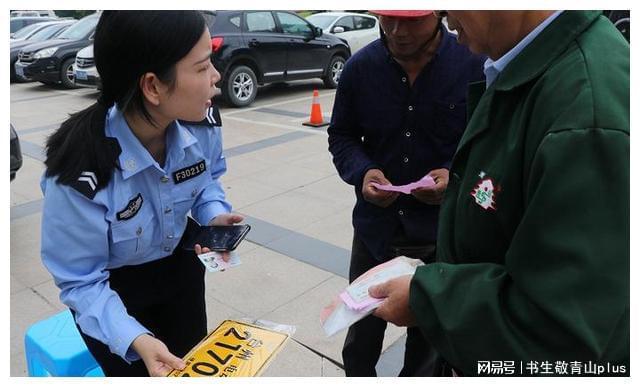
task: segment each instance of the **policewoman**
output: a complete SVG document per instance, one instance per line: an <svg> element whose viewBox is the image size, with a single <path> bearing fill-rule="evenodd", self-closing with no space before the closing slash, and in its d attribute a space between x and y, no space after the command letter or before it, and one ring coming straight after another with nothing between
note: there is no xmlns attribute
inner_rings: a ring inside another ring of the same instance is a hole
<svg viewBox="0 0 640 387"><path fill-rule="evenodd" d="M103 11L97 26L94 45L95 62L104 87L97 103L73 115L47 140L46 171L41 182L44 198L42 226L42 259L61 291L60 298L71 310L85 343L107 376L164 376L173 368L184 368L182 357L207 334L204 293L204 268L193 251L185 251L181 242L195 223L187 217L188 212L199 224L231 224L243 221L241 216L233 214L218 179L226 170L222 149L219 115L210 103L220 76L210 61L211 49L210 34L200 13L196 11ZM196 254L209 249L195 245Z"/></svg>

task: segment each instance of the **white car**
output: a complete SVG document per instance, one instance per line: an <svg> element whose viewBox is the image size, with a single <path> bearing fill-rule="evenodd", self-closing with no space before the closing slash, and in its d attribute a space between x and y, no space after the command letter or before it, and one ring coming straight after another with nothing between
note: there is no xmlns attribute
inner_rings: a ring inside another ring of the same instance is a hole
<svg viewBox="0 0 640 387"><path fill-rule="evenodd" d="M95 63L93 55L93 44L84 48L77 53L75 62L73 67L74 77L74 83L78 86L102 89L101 88L101 81Z"/></svg>
<svg viewBox="0 0 640 387"><path fill-rule="evenodd" d="M352 54L369 43L380 37L380 29L378 19L373 16L365 14L341 12L324 12L308 16L307 20L315 26L322 28L323 32L345 39L349 44Z"/></svg>

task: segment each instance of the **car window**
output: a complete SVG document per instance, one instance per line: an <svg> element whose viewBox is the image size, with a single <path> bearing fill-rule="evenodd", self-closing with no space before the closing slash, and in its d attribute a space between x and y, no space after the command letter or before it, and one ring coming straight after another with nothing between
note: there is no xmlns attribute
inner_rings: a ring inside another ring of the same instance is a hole
<svg viewBox="0 0 640 387"><path fill-rule="evenodd" d="M25 23L24 21L20 19L21 20L11 20L10 25L10 32L15 32L19 30L23 27L24 27Z"/></svg>
<svg viewBox="0 0 640 387"><path fill-rule="evenodd" d="M31 24L27 26L23 28L22 28L16 32L15 33L13 37L15 39L20 39L28 37L32 32L40 28L42 28L40 25L36 24Z"/></svg>
<svg viewBox="0 0 640 387"><path fill-rule="evenodd" d="M28 38L30 40L36 41L40 41L48 39L53 36L57 33L62 29L68 26L64 24L54 24L45 27Z"/></svg>
<svg viewBox="0 0 640 387"><path fill-rule="evenodd" d="M307 20L313 24L313 25L321 28L326 31L336 18L335 16L330 16L326 15L316 14L317 15L312 15L307 18Z"/></svg>
<svg viewBox="0 0 640 387"><path fill-rule="evenodd" d="M304 19L292 14L283 12L277 12L278 18L280 22L283 32L288 34L308 36L313 36L313 32L311 28Z"/></svg>
<svg viewBox="0 0 640 387"><path fill-rule="evenodd" d="M276 32L276 25L272 15L268 10L264 12L247 12L246 14L247 32Z"/></svg>
<svg viewBox="0 0 640 387"><path fill-rule="evenodd" d="M373 18L357 16L354 16L354 26L356 30L361 30L374 28L376 23L375 19Z"/></svg>
<svg viewBox="0 0 640 387"><path fill-rule="evenodd" d="M77 40L84 39L91 31L95 29L98 21L98 17L92 17L87 17L80 20L74 24L61 34L60 33L59 38L64 39Z"/></svg>
<svg viewBox="0 0 640 387"><path fill-rule="evenodd" d="M336 27L343 27L345 32L354 30L353 16L347 16L339 19L334 26L334 30L335 28Z"/></svg>
<svg viewBox="0 0 640 387"><path fill-rule="evenodd" d="M229 22L235 26L239 28L240 28L241 23L241 19L239 14L238 16L236 16L229 18Z"/></svg>

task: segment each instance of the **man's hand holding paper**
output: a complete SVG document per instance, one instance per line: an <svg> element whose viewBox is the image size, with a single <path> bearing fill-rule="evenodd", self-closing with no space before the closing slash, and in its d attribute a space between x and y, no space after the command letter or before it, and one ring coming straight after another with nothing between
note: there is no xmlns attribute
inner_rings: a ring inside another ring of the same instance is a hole
<svg viewBox="0 0 640 387"><path fill-rule="evenodd" d="M433 180L433 185L428 185L416 188L411 191L411 195L423 203L431 205L437 205L441 204L449 181L449 170L444 168L432 170L425 177L429 177Z"/></svg>
<svg viewBox="0 0 640 387"><path fill-rule="evenodd" d="M371 178L368 182L365 175L365 183L369 183L371 189L378 193L384 191L388 193L395 193L397 198L398 193L410 194L420 201L426 204L435 205L440 205L448 184L449 177L449 173L448 169L442 168L433 170L419 180L405 185L397 186L390 183L381 172L380 173L384 180ZM369 200L365 192L366 184L363 188L363 194L365 194L365 199ZM378 171L380 170L370 170L368 173L372 171Z"/></svg>
<svg viewBox="0 0 640 387"><path fill-rule="evenodd" d="M365 200L380 207L386 208L395 201L399 194L396 192L391 192L379 189L378 186L383 185L389 185L391 184L382 171L378 169L369 169L366 173L363 179L362 193Z"/></svg>
<svg viewBox="0 0 640 387"><path fill-rule="evenodd" d="M369 288L369 295L374 298L384 300L373 313L374 315L398 326L404 326L411 327L416 325L416 319L409 307L409 303L410 283L413 275L407 275L395 278L373 287Z"/></svg>

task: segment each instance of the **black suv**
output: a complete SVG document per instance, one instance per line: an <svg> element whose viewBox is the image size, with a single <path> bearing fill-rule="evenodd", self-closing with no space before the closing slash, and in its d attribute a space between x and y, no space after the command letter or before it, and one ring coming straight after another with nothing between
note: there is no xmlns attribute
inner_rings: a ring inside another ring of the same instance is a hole
<svg viewBox="0 0 640 387"><path fill-rule="evenodd" d="M233 106L242 107L252 103L257 93L257 86L269 83L304 79L321 78L327 87L336 88L345 63L352 53L346 41L332 35L323 35L322 29L316 27L293 12L285 11L228 11L224 11L203 11L204 16L207 21L212 38L212 61L222 77L218 85L222 91L223 98Z"/></svg>
<svg viewBox="0 0 640 387"><path fill-rule="evenodd" d="M18 54L18 60L15 64L15 70L18 77L24 80L35 80L47 84L61 83L66 88L75 88L73 66L77 52L92 43L95 30L99 17L97 12L81 19L67 29L55 39L35 43L24 47Z"/></svg>

